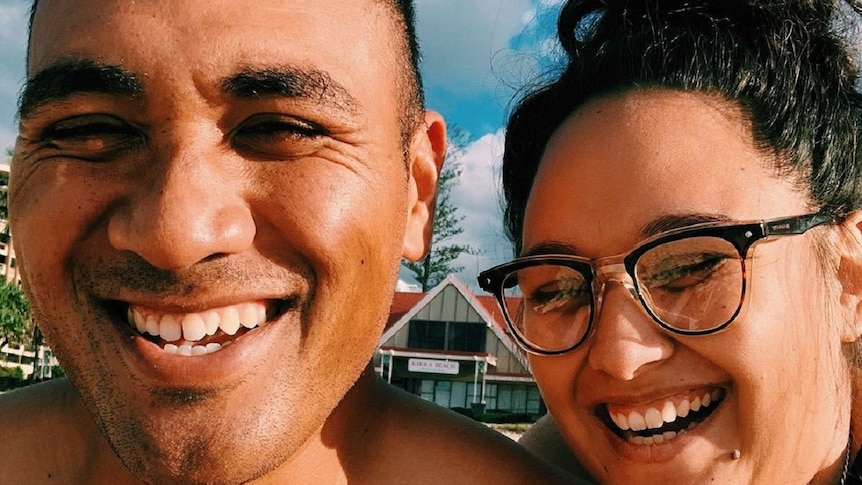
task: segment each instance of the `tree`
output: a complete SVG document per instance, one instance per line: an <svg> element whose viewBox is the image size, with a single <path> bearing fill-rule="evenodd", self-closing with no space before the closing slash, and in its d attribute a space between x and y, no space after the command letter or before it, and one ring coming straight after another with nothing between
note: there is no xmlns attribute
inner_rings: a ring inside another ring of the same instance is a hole
<svg viewBox="0 0 862 485"><path fill-rule="evenodd" d="M4 282L0 282L0 347L11 341L22 342L30 326L30 316L29 307L23 292L21 288L15 283Z"/></svg>
<svg viewBox="0 0 862 485"><path fill-rule="evenodd" d="M454 237L464 232L462 225L465 216L458 214L458 208L451 202L451 192L460 182L460 177L463 171L461 160L470 141L469 136L457 127L450 127L448 144L445 164L438 180L436 205L432 233L432 239L428 254L424 259L418 262L403 260L402 265L412 273L424 292L440 283L449 274L464 270L463 266L454 266L454 261L463 254L479 254L479 251L468 244L446 243Z"/></svg>

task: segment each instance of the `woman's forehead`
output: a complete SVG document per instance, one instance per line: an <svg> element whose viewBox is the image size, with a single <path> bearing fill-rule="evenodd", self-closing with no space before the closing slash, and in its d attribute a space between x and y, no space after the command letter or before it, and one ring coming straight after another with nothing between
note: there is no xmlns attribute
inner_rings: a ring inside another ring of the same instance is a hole
<svg viewBox="0 0 862 485"><path fill-rule="evenodd" d="M583 106L564 122L551 139L541 161L526 208L524 232L525 247L537 237L549 237L562 232L581 240L590 234L603 234L611 240L623 238L629 246L644 228L660 217L705 214L723 218L750 220L785 216L803 212L808 204L792 177L778 175L775 169L776 160L755 145L746 116L730 103L704 94L669 91L640 91L594 100Z"/></svg>

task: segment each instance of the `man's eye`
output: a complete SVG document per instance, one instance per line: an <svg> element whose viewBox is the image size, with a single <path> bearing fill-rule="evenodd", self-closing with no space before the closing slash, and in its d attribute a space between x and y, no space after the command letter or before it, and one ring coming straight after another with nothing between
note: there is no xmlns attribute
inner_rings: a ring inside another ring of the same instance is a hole
<svg viewBox="0 0 862 485"><path fill-rule="evenodd" d="M64 120L51 125L42 132L41 139L47 148L61 151L63 156L92 160L99 160L114 154L118 151L130 148L142 139L138 131L128 124L113 117L102 115L85 115Z"/></svg>
<svg viewBox="0 0 862 485"><path fill-rule="evenodd" d="M316 124L292 119L272 118L261 118L263 119L250 120L243 124L234 134L234 142L237 148L248 151L259 156L277 158L275 159L291 158L308 154L314 151L318 145L319 140L326 135L326 131Z"/></svg>

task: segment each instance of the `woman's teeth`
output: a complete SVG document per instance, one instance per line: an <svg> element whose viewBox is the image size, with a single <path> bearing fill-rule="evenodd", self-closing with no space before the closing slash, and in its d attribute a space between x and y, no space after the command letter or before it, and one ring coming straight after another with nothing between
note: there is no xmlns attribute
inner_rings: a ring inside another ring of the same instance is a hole
<svg viewBox="0 0 862 485"><path fill-rule="evenodd" d="M231 342L200 342L213 336L219 331L228 336L234 336L242 328L253 329L267 322L267 306L262 302L248 302L194 313L174 314L159 312L148 308L130 305L127 314L128 323L140 333L159 338L165 351L171 354L187 356L203 355L216 352Z"/></svg>
<svg viewBox="0 0 862 485"><path fill-rule="evenodd" d="M716 389L692 398L686 398L676 402L667 399L660 408L651 406L642 412L633 409L627 413L623 412L614 412L608 408L610 419L624 438L631 443L639 445L659 444L674 438L684 431L694 428L713 411L715 406L724 398L724 390Z"/></svg>

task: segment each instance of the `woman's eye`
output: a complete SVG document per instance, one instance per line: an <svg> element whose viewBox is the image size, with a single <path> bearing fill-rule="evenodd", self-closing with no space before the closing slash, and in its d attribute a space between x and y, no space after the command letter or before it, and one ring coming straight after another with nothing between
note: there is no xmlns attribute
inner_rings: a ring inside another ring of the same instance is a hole
<svg viewBox="0 0 862 485"><path fill-rule="evenodd" d="M234 136L234 142L239 148L265 156L270 156L276 158L289 158L303 155L313 151L321 137L326 135L326 131L316 124L297 120L273 119L262 119L247 122L237 130Z"/></svg>
<svg viewBox="0 0 862 485"><path fill-rule="evenodd" d="M527 294L527 299L533 311L544 314L554 311L559 311L562 309L569 310L578 308L589 301L590 294L584 286L578 282L578 285L563 281L545 285Z"/></svg>
<svg viewBox="0 0 862 485"><path fill-rule="evenodd" d="M129 148L139 141L141 137L138 131L128 124L111 116L99 115L85 115L68 119L55 123L44 130L41 137L44 144L49 148L63 152L63 156L93 160L98 160L113 154L120 150Z"/></svg>
<svg viewBox="0 0 862 485"><path fill-rule="evenodd" d="M721 255L704 255L694 261L678 262L668 264L662 269L653 273L651 277L646 279L647 285L651 288L662 288L670 290L679 289L684 289L699 284L711 276L728 259Z"/></svg>

